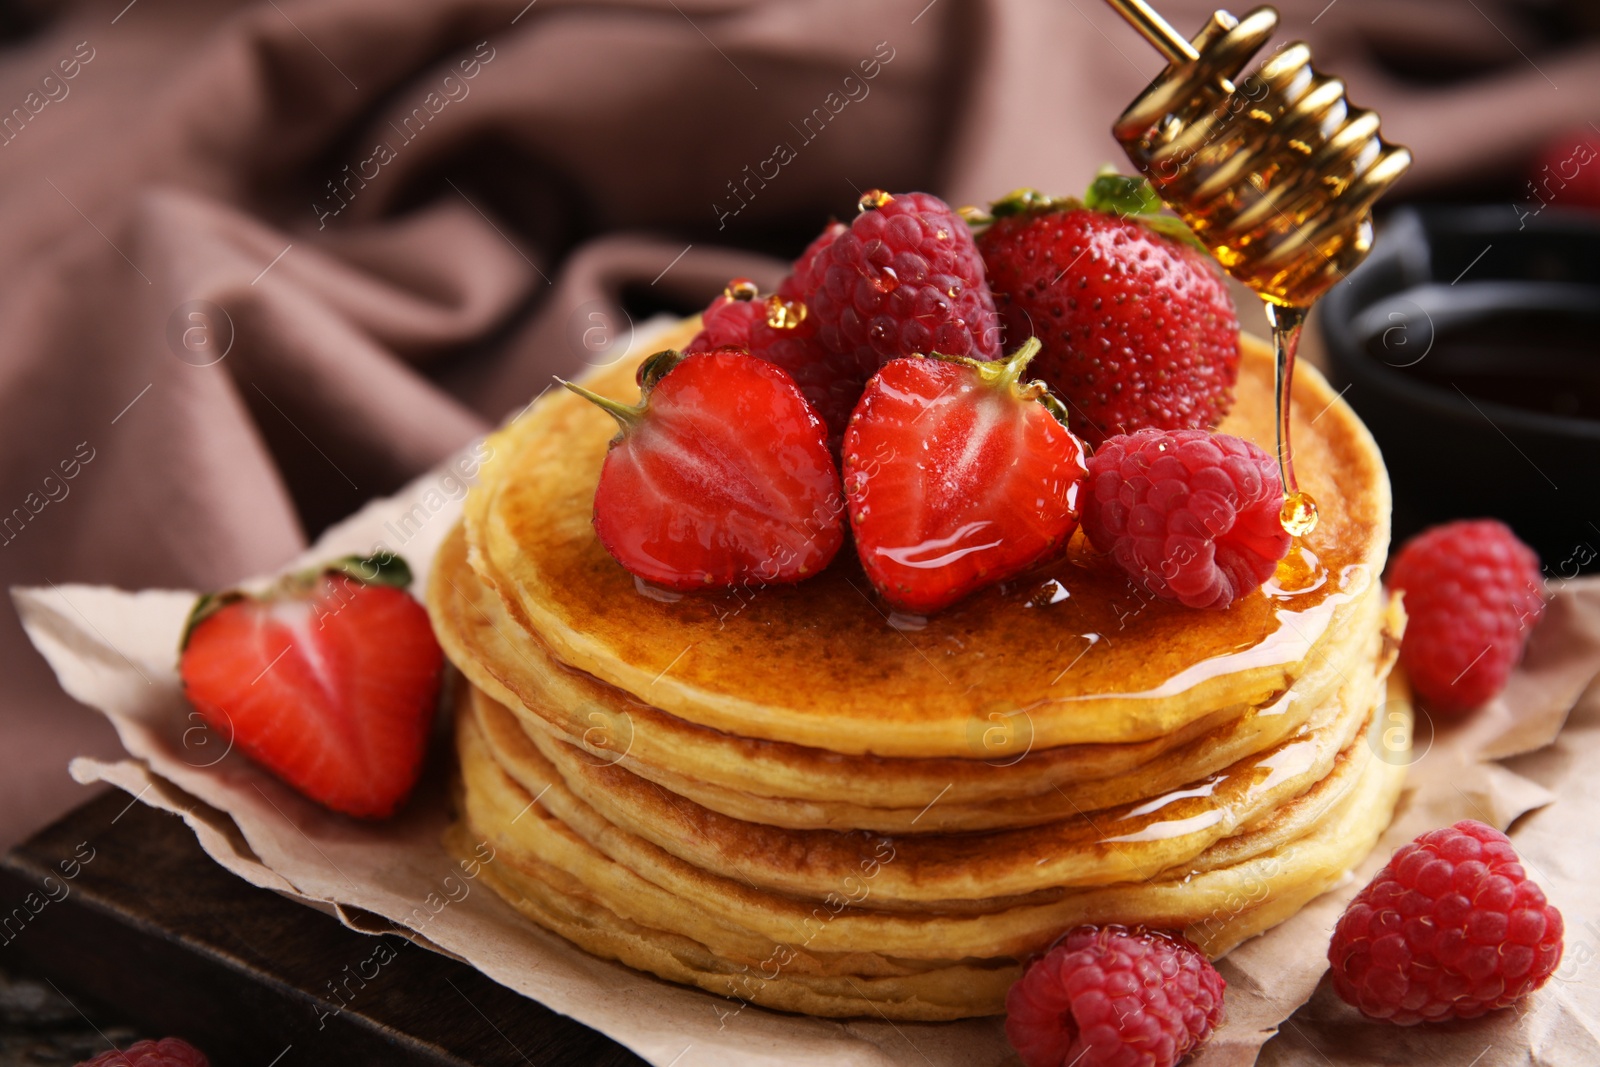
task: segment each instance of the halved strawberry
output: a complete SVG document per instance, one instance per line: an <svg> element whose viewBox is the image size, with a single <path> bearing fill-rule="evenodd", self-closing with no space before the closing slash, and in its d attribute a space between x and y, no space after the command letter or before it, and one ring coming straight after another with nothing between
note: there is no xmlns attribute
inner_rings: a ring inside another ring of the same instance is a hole
<svg viewBox="0 0 1600 1067"><path fill-rule="evenodd" d="M1062 547L1077 525L1077 497L1085 469L1083 445L1065 426L1066 414L1042 381L1021 382L1022 373L1041 346L1032 338L1010 358L986 363L963 357L918 357L890 361L870 381L845 434L845 488L858 552L867 575L886 600L902 610L924 613L942 609L981 587L1007 578Z"/></svg>
<svg viewBox="0 0 1600 1067"><path fill-rule="evenodd" d="M795 582L822 571L843 542L843 509L838 470L826 444L827 430L789 375L777 366L733 348L683 355L670 349L650 356L640 373L642 400L632 407L567 382L561 384L611 413L622 426L606 457L595 497L594 526L602 544L631 574L674 589Z"/></svg>
<svg viewBox="0 0 1600 1067"><path fill-rule="evenodd" d="M402 589L412 577L404 561L388 554L370 559L348 558L321 570L290 576L261 596L235 592L201 598L189 619L178 664L186 695L208 725L230 743L308 797L338 812L377 819L394 813L419 777L438 694L443 658L424 608Z"/></svg>

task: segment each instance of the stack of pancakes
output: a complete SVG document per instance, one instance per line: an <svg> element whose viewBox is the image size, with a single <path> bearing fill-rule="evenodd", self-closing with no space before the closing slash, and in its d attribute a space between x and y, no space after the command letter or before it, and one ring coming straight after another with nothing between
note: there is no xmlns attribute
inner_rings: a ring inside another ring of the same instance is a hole
<svg viewBox="0 0 1600 1067"><path fill-rule="evenodd" d="M1309 370L1295 383L1296 450L1303 485L1322 503L1322 525L1296 546L1267 587L1222 612L1198 611L1156 600L1076 535L1063 557L928 619L893 615L876 597L847 548L824 574L797 585L679 595L642 586L607 555L591 529L593 495L614 421L578 396L553 390L497 435L462 524L442 547L428 587L429 609L446 652L464 677L456 720L459 816L450 844L465 853L486 839L498 855L481 876L527 917L597 955L744 1002L820 1015L935 1020L997 1013L1026 960L1078 923L1124 923L1182 930L1213 957L1291 915L1369 852L1394 808L1410 743L1404 686L1391 675L1397 617L1378 581L1388 542L1389 487L1377 448L1351 411ZM1272 356L1247 337L1235 410L1221 429L1272 448ZM594 372L584 384L619 399L636 397L632 361ZM665 348L689 340L692 321L662 340Z"/></svg>

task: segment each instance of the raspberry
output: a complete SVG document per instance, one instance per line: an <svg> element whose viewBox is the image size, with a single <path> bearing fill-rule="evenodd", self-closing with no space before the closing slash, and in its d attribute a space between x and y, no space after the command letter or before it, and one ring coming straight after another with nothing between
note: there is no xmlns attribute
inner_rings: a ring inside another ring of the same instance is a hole
<svg viewBox="0 0 1600 1067"><path fill-rule="evenodd" d="M1192 944L1178 935L1138 928L1081 926L1071 931L1045 955L1033 963L1007 994L1006 1036L1026 1067L1171 1067L1207 1038L1221 1016L1225 980Z"/></svg>
<svg viewBox="0 0 1600 1067"><path fill-rule="evenodd" d="M833 219L819 236L812 241L798 258L794 261L791 274L780 283L778 294L786 298L804 300L808 294L816 291L822 283L822 273L825 268L823 253L842 233L848 232L849 227Z"/></svg>
<svg viewBox="0 0 1600 1067"><path fill-rule="evenodd" d="M985 269L965 221L938 198L922 192L893 196L875 192L863 196L864 211L817 254L814 276L820 283L800 294L817 323L818 336L824 347L841 358L841 370L852 373L860 386L888 360L932 352L991 360L1000 356L1000 325L986 280ZM813 266L805 265L801 273L813 274Z"/></svg>
<svg viewBox="0 0 1600 1067"><path fill-rule="evenodd" d="M765 306L759 298L756 285L747 279L739 278L730 281L722 293L718 294L702 313L702 328L684 349L685 353L708 352L720 347L734 347L750 351L752 330L765 320Z"/></svg>
<svg viewBox="0 0 1600 1067"><path fill-rule="evenodd" d="M1089 489L1083 511L1083 526L1096 549L1110 554L1122 569L1156 596L1196 608L1224 608L1260 587L1287 553L1291 540L1280 524L1281 484L1275 461L1257 446L1234 436L1203 431L1147 429L1106 439L1088 463Z"/></svg>
<svg viewBox="0 0 1600 1067"><path fill-rule="evenodd" d="M1405 1025L1456 1018L1472 1018L1511 1004L1543 985L1562 957L1563 917L1527 875L1506 835L1481 822L1467 820L1424 834L1398 850L1370 884L1356 896L1335 927L1328 953L1335 992L1366 1015Z"/></svg>
<svg viewBox="0 0 1600 1067"><path fill-rule="evenodd" d="M1490 519L1452 522L1427 530L1406 542L1390 567L1390 587L1405 591L1404 604L1408 620L1399 656L1414 687L1436 711L1455 715L1482 705L1503 689L1513 667L1520 661L1530 632L1544 610L1543 584L1537 555L1503 524Z"/></svg>
<svg viewBox="0 0 1600 1067"><path fill-rule="evenodd" d="M110 1050L80 1063L76 1067L210 1067L208 1058L197 1049L179 1038L168 1037L158 1040L142 1040L122 1050Z"/></svg>
<svg viewBox="0 0 1600 1067"><path fill-rule="evenodd" d="M748 279L733 279L702 313L702 328L684 348L685 353L709 352L722 347L739 348L787 371L828 428L830 449L837 457L842 436L864 385L852 375L841 373L833 357L817 341L815 324L802 300L785 294L813 251L831 241L832 227L818 238L796 266L797 273L784 281L777 295L763 298Z"/></svg>

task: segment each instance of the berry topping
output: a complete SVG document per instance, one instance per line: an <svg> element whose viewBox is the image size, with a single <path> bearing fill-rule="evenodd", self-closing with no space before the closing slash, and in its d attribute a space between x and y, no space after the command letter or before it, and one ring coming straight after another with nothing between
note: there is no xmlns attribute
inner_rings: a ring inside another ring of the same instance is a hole
<svg viewBox="0 0 1600 1067"><path fill-rule="evenodd" d="M794 261L791 274L780 283L778 294L787 298L803 300L820 287L825 267L824 253L841 234L848 232L849 227L834 219L807 247L801 255Z"/></svg>
<svg viewBox="0 0 1600 1067"><path fill-rule="evenodd" d="M1277 562L1287 554L1291 540L1280 524L1281 484L1276 462L1256 445L1233 436L1197 430L1148 430L1108 438L1090 459L1082 522L1091 542L1154 595L1195 608L1224 608L1257 589L1274 573Z"/></svg>
<svg viewBox="0 0 1600 1067"><path fill-rule="evenodd" d="M438 694L443 657L424 608L402 589L410 582L410 569L397 556L385 556L342 560L323 570L290 576L260 596L235 592L201 598L190 617L178 666L186 695L210 729L303 794L338 812L375 819L392 814L409 794L420 773Z"/></svg>
<svg viewBox="0 0 1600 1067"><path fill-rule="evenodd" d="M861 214L813 254L811 249L796 268L796 285L814 282L797 293L810 307L822 345L837 357L840 374L851 376L859 387L888 360L933 352L992 360L1001 353L998 322L980 258L966 223L941 200L925 192L891 196L874 191L863 198Z"/></svg>
<svg viewBox="0 0 1600 1067"><path fill-rule="evenodd" d="M791 291L792 275L773 296L760 297L754 284L745 279L734 279L702 313L702 327L684 350L686 354L713 351L719 348L737 348L786 370L828 428L830 450L837 456L844 431L861 390L861 382L851 373L841 374L836 361L816 340L816 324L807 304ZM827 232L811 246L825 245ZM639 374L643 374L647 364L641 365Z"/></svg>
<svg viewBox="0 0 1600 1067"><path fill-rule="evenodd" d="M637 406L628 406L567 382L562 384L615 416L622 428L608 450L595 497L594 527L603 546L626 569L644 580L675 589L729 586L748 581L765 584L792 583L820 572L831 560L843 541L843 506L837 468L826 444L827 430L786 371L743 352L725 348L686 356L670 350L650 356L641 372L642 398Z"/></svg>
<svg viewBox="0 0 1600 1067"><path fill-rule="evenodd" d="M1136 928L1083 926L1074 929L1029 968L1007 993L1005 1034L1026 1067L1172 1067L1208 1037L1221 1016L1225 980L1190 942L1178 935Z"/></svg>
<svg viewBox="0 0 1600 1067"><path fill-rule="evenodd" d="M158 1040L141 1040L123 1050L109 1050L81 1063L76 1067L210 1067L210 1062L204 1054L186 1042L177 1038L169 1037Z"/></svg>
<svg viewBox="0 0 1600 1067"><path fill-rule="evenodd" d="M1558 964L1563 946L1563 916L1527 876L1508 837L1482 822L1467 820L1424 834L1398 850L1368 886L1357 895L1336 925L1328 952L1334 988L1341 997L1367 1015L1408 1026L1423 1021L1472 1018L1513 1003L1543 985Z"/></svg>
<svg viewBox="0 0 1600 1067"><path fill-rule="evenodd" d="M1405 591L1404 604L1408 619L1399 658L1415 688L1434 710L1448 714L1459 713L1481 706L1500 692L1523 653L1530 632L1544 610L1543 582L1537 555L1498 520L1469 520L1439 525L1412 538L1402 548L1390 567L1390 587Z"/></svg>
<svg viewBox="0 0 1600 1067"><path fill-rule="evenodd" d="M942 356L891 361L872 378L850 422L844 445L846 493L857 549L868 578L891 605L911 612L932 612L983 586L998 582L1064 546L1076 526L1078 486L1084 473L1082 444L1064 426L1065 414L1040 381L1022 382L1022 375L1039 345L1031 340L1011 358L990 363Z"/></svg>
<svg viewBox="0 0 1600 1067"><path fill-rule="evenodd" d="M1143 180L1103 174L1091 187L1085 205L1021 190L992 206L994 218L977 240L1009 343L1037 335L1044 347L1034 369L1070 407L1076 428L1091 446L1112 435L1148 427L1212 429L1230 409L1239 363L1238 319L1220 270L1198 243L1171 235L1188 233L1176 219L1155 214L1161 203Z"/></svg>
<svg viewBox="0 0 1600 1067"><path fill-rule="evenodd" d="M749 351L752 344L751 335L756 326L765 320L765 304L761 301L756 285L747 279L737 278L732 280L702 313L701 329L686 347L685 352L706 352L722 347L734 347ZM641 375L648 363L640 365Z"/></svg>

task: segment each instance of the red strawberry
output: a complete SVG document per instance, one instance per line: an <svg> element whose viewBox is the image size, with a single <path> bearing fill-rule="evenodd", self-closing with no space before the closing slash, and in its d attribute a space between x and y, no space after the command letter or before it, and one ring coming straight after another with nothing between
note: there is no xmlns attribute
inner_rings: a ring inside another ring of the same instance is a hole
<svg viewBox="0 0 1600 1067"><path fill-rule="evenodd" d="M642 400L630 407L567 382L562 384L611 413L623 427L607 453L595 499L594 527L602 544L631 574L677 590L746 583L793 583L826 568L843 541L843 522L838 470L826 446L826 429L787 372L733 348L685 355L669 350L652 355L641 370Z"/></svg>
<svg viewBox="0 0 1600 1067"><path fill-rule="evenodd" d="M420 772L440 683L443 657L423 607L403 590L412 576L403 560L387 554L368 560L349 558L322 570L288 577L262 596L231 593L201 598L192 612L181 652L180 672L186 695L210 727L303 794L336 811L372 819L391 815L411 791Z"/></svg>
<svg viewBox="0 0 1600 1067"><path fill-rule="evenodd" d="M1177 219L1153 214L1161 203L1144 180L1103 174L1090 188L1086 206L1022 190L991 206L994 218L977 240L1010 343L1036 335L1045 345L1034 369L1069 406L1075 428L1093 446L1111 435L1144 429L1214 428L1231 406L1239 359L1237 315L1220 270Z"/></svg>
<svg viewBox="0 0 1600 1067"><path fill-rule="evenodd" d="M916 358L891 361L869 383L845 436L845 482L851 522L862 564L875 587L893 606L920 614L937 610L986 585L1002 580L1062 547L1076 526L1078 489L1085 472L1083 445L1065 426L1065 413L1041 381L1021 382L1021 375L1040 345L1032 339L1007 360L984 363L961 357Z"/></svg>

